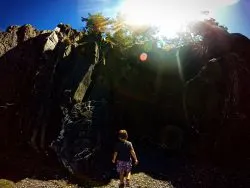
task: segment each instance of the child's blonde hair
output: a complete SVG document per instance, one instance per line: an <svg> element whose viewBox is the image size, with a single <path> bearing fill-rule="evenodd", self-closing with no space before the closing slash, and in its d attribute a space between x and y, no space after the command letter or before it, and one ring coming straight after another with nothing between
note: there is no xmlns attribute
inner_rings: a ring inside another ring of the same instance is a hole
<svg viewBox="0 0 250 188"><path fill-rule="evenodd" d="M118 134L118 138L121 139L127 140L128 138L128 134L126 130L119 130Z"/></svg>

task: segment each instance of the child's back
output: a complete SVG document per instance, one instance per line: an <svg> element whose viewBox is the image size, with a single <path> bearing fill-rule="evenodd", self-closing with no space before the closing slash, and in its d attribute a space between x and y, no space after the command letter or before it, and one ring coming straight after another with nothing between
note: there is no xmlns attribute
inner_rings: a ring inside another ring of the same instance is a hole
<svg viewBox="0 0 250 188"><path fill-rule="evenodd" d="M131 152L130 154L131 149L133 149L132 143L126 140L123 141L121 140L116 144L115 151L117 151L118 155L117 156L117 160L124 161L131 161Z"/></svg>

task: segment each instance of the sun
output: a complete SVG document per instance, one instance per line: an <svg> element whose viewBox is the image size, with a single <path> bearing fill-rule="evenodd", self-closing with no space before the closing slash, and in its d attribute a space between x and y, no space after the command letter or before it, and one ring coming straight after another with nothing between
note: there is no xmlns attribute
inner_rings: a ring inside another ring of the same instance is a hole
<svg viewBox="0 0 250 188"><path fill-rule="evenodd" d="M190 0L188 3L183 0L182 1L178 0L125 0L122 6L120 11L124 16L126 23L133 26L148 25L154 26L158 27L159 31L159 35L163 35L170 38L176 36L177 32L181 32L181 31L185 30L187 24L192 21L205 19L208 15L201 14L202 9L200 5L195 4L191 4Z"/></svg>

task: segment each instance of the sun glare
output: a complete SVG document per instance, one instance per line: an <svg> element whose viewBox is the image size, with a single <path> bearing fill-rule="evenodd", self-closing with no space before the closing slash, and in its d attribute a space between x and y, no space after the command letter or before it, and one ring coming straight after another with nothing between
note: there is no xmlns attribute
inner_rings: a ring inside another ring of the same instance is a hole
<svg viewBox="0 0 250 188"><path fill-rule="evenodd" d="M203 0L168 0L125 0L121 8L121 12L124 16L127 24L134 26L139 26L146 25L157 26L159 29L159 35L163 35L170 38L175 36L177 32L185 30L187 24L192 21L198 20L202 20L208 17L211 17L212 11L220 6L236 2L238 0L211 0L210 4ZM201 11L205 11L203 10L207 10L211 13L208 15L201 14Z"/></svg>

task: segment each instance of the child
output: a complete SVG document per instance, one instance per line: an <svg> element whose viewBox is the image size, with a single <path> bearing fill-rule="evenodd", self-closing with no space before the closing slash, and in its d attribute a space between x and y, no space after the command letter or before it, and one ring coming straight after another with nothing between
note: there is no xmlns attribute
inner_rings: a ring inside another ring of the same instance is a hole
<svg viewBox="0 0 250 188"><path fill-rule="evenodd" d="M129 186L129 182L131 173L132 163L131 156L132 156L135 162L135 166L136 164L137 166L138 162L135 151L134 150L131 142L127 141L128 137L127 131L125 130L120 130L118 134L119 142L116 144L112 162L115 163L117 158L116 168L117 166L117 172L119 173L120 183L120 187L124 187L124 177L126 180L126 186Z"/></svg>

